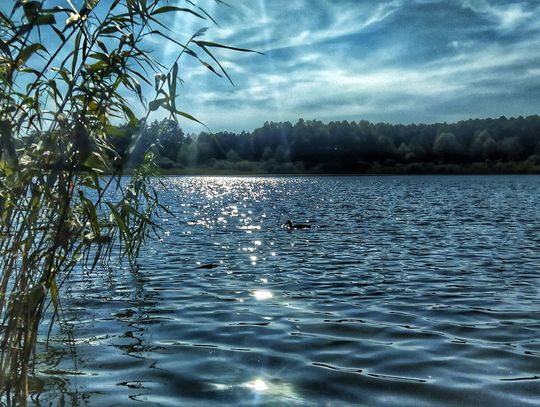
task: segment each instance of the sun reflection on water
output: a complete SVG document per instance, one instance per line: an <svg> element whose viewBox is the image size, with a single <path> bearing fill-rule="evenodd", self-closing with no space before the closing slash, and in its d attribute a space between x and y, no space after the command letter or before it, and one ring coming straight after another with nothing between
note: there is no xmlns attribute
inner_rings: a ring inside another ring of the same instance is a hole
<svg viewBox="0 0 540 407"><path fill-rule="evenodd" d="M275 380L268 381L259 377L252 381L241 384L240 386L249 389L255 393L256 401L261 403L262 399L258 398L264 396L265 401L273 400L278 403L286 400L290 402L299 400L294 390L290 384Z"/></svg>
<svg viewBox="0 0 540 407"><path fill-rule="evenodd" d="M267 300L273 298L273 295L271 291L267 290L255 290L252 295L254 296L256 300L260 301Z"/></svg>
<svg viewBox="0 0 540 407"><path fill-rule="evenodd" d="M281 382L277 380L273 380L269 381L259 377L251 381L242 383L235 385L230 385L222 383L212 383L211 385L215 390L222 391L230 391L236 388L243 388L252 391L254 395L256 404L259 404L264 396L265 401L273 400L276 402L288 400L289 402L298 401L298 397L290 384Z"/></svg>

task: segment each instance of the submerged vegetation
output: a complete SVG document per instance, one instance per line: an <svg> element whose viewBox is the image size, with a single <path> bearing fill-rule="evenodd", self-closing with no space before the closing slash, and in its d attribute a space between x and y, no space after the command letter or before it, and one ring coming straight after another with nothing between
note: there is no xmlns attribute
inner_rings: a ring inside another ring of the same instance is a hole
<svg viewBox="0 0 540 407"><path fill-rule="evenodd" d="M173 173L413 173L540 173L540 116L528 117L466 120L455 123L396 125L381 123L376 124L365 121L355 122L344 121L325 123L315 120L279 123L269 122L251 132L234 133L226 132L185 135L176 123L167 119L150 124L145 134L147 146L156 142L157 163L164 169ZM121 127L118 131L128 133L136 131L127 125ZM135 162L142 159L136 153L132 158ZM120 137L117 142L120 151L122 146Z"/></svg>
<svg viewBox="0 0 540 407"><path fill-rule="evenodd" d="M170 32L163 20L182 13L185 17L215 22L195 1L186 0L183 8L157 0L86 0L79 10L68 0L63 7L49 5L47 1L19 0L0 7L0 386L0 399L10 404L25 404L38 336L45 337L50 326L42 326L44 313L49 312L51 325L60 318L62 285L79 264L89 273L117 251L134 265L141 243L156 229L151 217L163 209L148 180L155 172L152 150L144 144L146 127L141 125L128 101L136 98L146 110L145 121L151 112L164 108L174 123L178 117L197 120L177 107L176 100L180 57L186 56L200 62L201 68L228 77L211 50L216 47L232 48L201 39L205 32L201 30L183 42ZM145 41L156 36L177 46L178 56L172 66L166 67L145 50ZM137 155L138 165L128 182L119 180L127 164L123 159L127 150ZM118 150L118 142L122 137L113 123L124 120L139 131L124 135L122 152ZM147 79L155 75L155 81Z"/></svg>

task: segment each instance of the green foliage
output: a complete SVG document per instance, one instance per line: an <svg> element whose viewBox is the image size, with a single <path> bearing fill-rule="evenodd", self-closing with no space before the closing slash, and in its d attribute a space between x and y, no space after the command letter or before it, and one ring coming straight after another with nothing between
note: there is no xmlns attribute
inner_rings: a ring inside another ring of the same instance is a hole
<svg viewBox="0 0 540 407"><path fill-rule="evenodd" d="M458 160L462 152L462 147L458 141L453 133L449 132L442 132L435 138L433 146L433 152L435 156L443 160L453 161Z"/></svg>
<svg viewBox="0 0 540 407"><path fill-rule="evenodd" d="M159 0L85 1L80 9L48 6L48 1L17 0L9 5L0 5L0 355L0 396L12 404L25 404L34 353L44 310L52 303L53 321L59 317L62 285L79 262L89 273L101 261L107 262L115 246L120 248L121 254L134 265L140 246L156 227L151 218L163 209L149 179L156 174L154 162L155 145L159 143L162 154L175 159L183 138L176 121L180 117L199 121L177 107L176 100L180 57L193 58L214 73L228 76L211 52L214 47L248 51L202 40L204 28L182 43L163 25L163 15L182 12L186 17L213 21L211 17L192 1L186 1L186 7L175 7ZM178 47L178 56L169 70L144 49L144 42L149 35L171 42ZM145 133L154 131L145 124L150 112L163 108L171 119L162 123L149 144ZM128 181L120 178L127 159L136 156L139 166ZM138 100L146 110L146 119L138 120L129 102L129 98ZM216 69L201 57L200 53L210 58ZM115 121L126 120L126 126L116 127ZM148 80L149 73L155 73L155 85ZM153 100L145 99L153 92Z"/></svg>
<svg viewBox="0 0 540 407"><path fill-rule="evenodd" d="M454 124L406 125L374 124L366 121L354 122L344 121L325 123L315 120L306 121L301 119L296 123L267 123L249 133L220 132L212 134L205 132L188 139L193 141L187 144L180 135L175 139L180 147L175 159L168 155L172 162L165 162L168 168L187 167L181 172L194 173L196 168L209 173L213 168L216 173L230 172L275 173L376 173L381 172L388 173L533 172L540 172L540 168L535 157L540 154L540 116L460 121Z"/></svg>
<svg viewBox="0 0 540 407"><path fill-rule="evenodd" d="M160 155L167 158L172 161L175 160L180 150L183 141L184 135L179 126L177 121L169 119L164 119L159 125L157 130L158 134L159 147L158 148Z"/></svg>

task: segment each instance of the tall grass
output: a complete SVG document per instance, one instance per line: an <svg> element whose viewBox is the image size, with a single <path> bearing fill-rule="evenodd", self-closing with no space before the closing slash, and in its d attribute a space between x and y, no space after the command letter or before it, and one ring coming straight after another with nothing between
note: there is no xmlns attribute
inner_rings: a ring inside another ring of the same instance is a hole
<svg viewBox="0 0 540 407"><path fill-rule="evenodd" d="M196 119L178 108L176 99L180 58L184 56L193 58L214 73L230 78L211 51L216 47L247 51L203 40L204 28L182 42L164 25L164 16L181 13L186 17L215 22L195 1L186 0L180 8L159 0L86 0L79 10L68 0L63 7L50 7L47 1L18 0L7 6L0 6L0 329L0 396L10 404L25 404L38 335L48 332L42 325L44 310L52 306L53 322L58 319L61 300L60 289L76 265L81 263L91 271L101 260L108 261L113 245L119 244L123 256L134 262L140 246L156 227L151 218L161 209L158 197L148 182L155 172L150 151L140 169L136 170L128 183L120 183L124 157L109 140L115 121L126 120L145 131L144 119L139 121L128 101L132 95L145 107L146 116L158 109L164 109L174 118ZM144 48L146 39L151 36L172 43L178 48L178 57L170 67L166 67ZM154 92L151 101L144 96Z"/></svg>

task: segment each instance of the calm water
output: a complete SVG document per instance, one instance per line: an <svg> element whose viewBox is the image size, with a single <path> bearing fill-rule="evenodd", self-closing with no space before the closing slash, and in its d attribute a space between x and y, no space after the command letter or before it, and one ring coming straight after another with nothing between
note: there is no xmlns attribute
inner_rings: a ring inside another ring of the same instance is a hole
<svg viewBox="0 0 540 407"><path fill-rule="evenodd" d="M91 278L78 273L63 305L68 324L55 334L49 352L42 354L41 388L33 397L36 404L165 406L174 405L331 405L368 405L413 406L454 405L534 406L540 397L540 176L506 177L333 177L233 178L167 177L159 192L174 214L163 219L162 241L150 242L144 249L137 274L125 269L103 270ZM280 227L287 219L314 224L313 229L288 232ZM63 344L62 339L72 334L76 342L74 350ZM218 265L214 269L196 268L208 264Z"/></svg>

